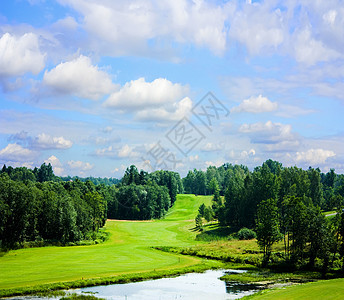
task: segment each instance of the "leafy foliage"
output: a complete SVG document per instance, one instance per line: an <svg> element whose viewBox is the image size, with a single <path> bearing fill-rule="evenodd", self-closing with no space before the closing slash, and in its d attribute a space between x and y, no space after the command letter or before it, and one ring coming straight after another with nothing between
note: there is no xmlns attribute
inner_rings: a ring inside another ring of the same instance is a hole
<svg viewBox="0 0 344 300"><path fill-rule="evenodd" d="M263 251L264 256L263 259L263 265L267 264L269 260L271 253L271 249L273 244L281 239L282 237L279 231L278 216L278 210L277 205L275 200L270 198L271 199L264 200L258 205L257 214L257 242L259 246Z"/></svg>
<svg viewBox="0 0 344 300"><path fill-rule="evenodd" d="M245 227L238 231L237 235L240 241L241 240L248 240L255 239L257 236L256 232L252 230Z"/></svg>

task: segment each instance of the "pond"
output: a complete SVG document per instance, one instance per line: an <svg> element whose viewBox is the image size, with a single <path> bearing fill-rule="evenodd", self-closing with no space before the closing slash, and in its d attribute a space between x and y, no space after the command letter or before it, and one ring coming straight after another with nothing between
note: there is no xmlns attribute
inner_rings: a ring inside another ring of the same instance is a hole
<svg viewBox="0 0 344 300"><path fill-rule="evenodd" d="M90 293L97 297L108 299L144 300L159 299L209 299L214 300L221 299L238 299L245 296L250 295L258 291L260 287L253 285L242 284L222 281L218 278L229 273L241 273L246 271L240 270L209 270L203 273L191 273L172 278L165 278L140 282L133 283L91 287L75 290L76 293Z"/></svg>
<svg viewBox="0 0 344 300"><path fill-rule="evenodd" d="M190 299L195 299L199 300L206 299L216 300L229 299L238 299L256 292L262 287L253 285L243 284L232 282L226 282L219 279L223 275L231 273L241 273L247 271L241 270L209 270L203 273L191 273L171 278L165 278L125 284L118 284L103 286L99 286L76 289L68 291L72 293L88 295L93 295L97 297L112 300L118 299L129 300L148 300L157 299L161 300ZM56 298L47 298L27 296L28 297L14 297L8 299L15 300L28 300L32 299L37 300L58 299Z"/></svg>

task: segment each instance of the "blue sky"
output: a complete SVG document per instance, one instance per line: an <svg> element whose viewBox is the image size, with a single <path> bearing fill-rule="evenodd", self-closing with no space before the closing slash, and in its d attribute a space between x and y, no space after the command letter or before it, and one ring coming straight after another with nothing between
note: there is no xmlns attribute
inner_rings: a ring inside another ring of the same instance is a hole
<svg viewBox="0 0 344 300"><path fill-rule="evenodd" d="M0 9L0 164L32 167L51 162L56 175L64 175L121 177L126 167L132 164L149 171L165 167L185 175L190 168L205 169L210 165L219 166L225 162L248 165L251 169L270 158L282 162L284 166L318 167L325 172L334 167L339 174L344 172L344 142L343 119L344 106L344 4L342 0L319 1L227 1L177 0L173 1L47 0L15 0L2 3Z"/></svg>

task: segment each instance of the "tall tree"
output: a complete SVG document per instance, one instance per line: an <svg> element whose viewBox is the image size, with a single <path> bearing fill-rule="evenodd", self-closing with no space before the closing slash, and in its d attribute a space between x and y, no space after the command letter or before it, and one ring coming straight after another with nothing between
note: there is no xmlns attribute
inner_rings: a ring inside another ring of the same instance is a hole
<svg viewBox="0 0 344 300"><path fill-rule="evenodd" d="M272 249L272 245L278 241L282 238L281 234L279 230L278 215L278 209L276 200L270 198L266 200L261 201L258 206L256 224L257 242L259 246L263 251L263 260L262 265L265 266L268 264L270 257Z"/></svg>

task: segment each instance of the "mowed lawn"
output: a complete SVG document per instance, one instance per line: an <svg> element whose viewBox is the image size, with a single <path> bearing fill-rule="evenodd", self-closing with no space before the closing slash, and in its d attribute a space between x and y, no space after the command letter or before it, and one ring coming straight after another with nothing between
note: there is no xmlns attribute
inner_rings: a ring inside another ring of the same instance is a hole
<svg viewBox="0 0 344 300"><path fill-rule="evenodd" d="M23 249L8 252L0 257L0 289L24 287L60 282L117 275L128 273L135 273L148 271L181 268L199 263L201 259L162 252L149 248L153 246L187 246L195 244L195 232L189 229L194 228L194 221L199 205L204 203L208 206L211 202L211 196L178 195L176 203L163 220L151 221L125 221L111 220L107 222L106 229L111 234L109 240L102 244L89 246L57 247L50 247Z"/></svg>
<svg viewBox="0 0 344 300"><path fill-rule="evenodd" d="M340 300L344 299L344 279L335 279L331 280L321 281L316 282L293 286L285 287L287 288L265 291L260 295L254 296L251 298L255 300L262 299L267 300L271 299L288 300L295 300L293 299L306 300L322 299L331 300Z"/></svg>

